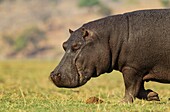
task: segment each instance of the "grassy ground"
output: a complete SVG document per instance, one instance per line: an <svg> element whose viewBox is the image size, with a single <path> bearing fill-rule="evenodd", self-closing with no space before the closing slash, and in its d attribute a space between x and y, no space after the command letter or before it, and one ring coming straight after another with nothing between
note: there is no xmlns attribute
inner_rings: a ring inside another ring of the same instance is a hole
<svg viewBox="0 0 170 112"><path fill-rule="evenodd" d="M0 61L0 112L9 112L7 111L14 112L135 112L170 112L170 100L168 100L170 97L170 85L161 84L152 82L147 83L145 87L150 88L158 92L161 100L160 102L149 102L141 100L137 100L132 104L120 104L119 102L123 96L124 92L124 86L120 72L114 72L110 74L105 74L88 82L87 84L82 87L74 89L65 89L57 88L50 82L49 78L49 74L54 68L57 64L57 61L48 60L42 61L44 60L10 60L6 61ZM95 96L101 98L105 102L101 104L86 104L85 100L91 96Z"/></svg>

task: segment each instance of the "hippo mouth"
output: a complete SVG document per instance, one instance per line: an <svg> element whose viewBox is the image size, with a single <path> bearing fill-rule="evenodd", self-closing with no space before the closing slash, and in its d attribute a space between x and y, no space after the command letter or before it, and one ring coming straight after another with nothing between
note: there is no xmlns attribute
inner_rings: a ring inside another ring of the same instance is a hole
<svg viewBox="0 0 170 112"><path fill-rule="evenodd" d="M76 64L76 68L78 76L78 86L82 86L83 85L89 80L90 80L91 77L88 77L87 74L84 73L83 69L82 69L78 67L77 66Z"/></svg>
<svg viewBox="0 0 170 112"><path fill-rule="evenodd" d="M78 71L78 85L81 86L85 84L88 80L87 77L82 74L82 72Z"/></svg>

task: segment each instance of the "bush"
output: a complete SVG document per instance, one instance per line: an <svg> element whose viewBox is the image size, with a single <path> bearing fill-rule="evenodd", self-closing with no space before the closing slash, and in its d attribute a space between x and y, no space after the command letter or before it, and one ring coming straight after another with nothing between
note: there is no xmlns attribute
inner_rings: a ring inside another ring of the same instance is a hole
<svg viewBox="0 0 170 112"><path fill-rule="evenodd" d="M43 39L45 39L46 35L45 37L45 32L44 32L36 27L32 27L28 29L27 29L20 34L17 38L14 43L14 47L15 51L19 51L23 49L29 45L27 44L32 44L34 48L37 48L38 42L42 40Z"/></svg>
<svg viewBox="0 0 170 112"><path fill-rule="evenodd" d="M100 4L99 9L99 13L105 16L107 16L111 14L111 9L105 5L104 4Z"/></svg>
<svg viewBox="0 0 170 112"><path fill-rule="evenodd" d="M169 0L160 0L163 6L165 7L169 7L170 3Z"/></svg>
<svg viewBox="0 0 170 112"><path fill-rule="evenodd" d="M111 9L109 7L98 0L79 0L79 6L82 7L86 7L90 8L91 13L92 12L96 12L97 10L98 13L107 16L105 15L110 15L111 13Z"/></svg>
<svg viewBox="0 0 170 112"><path fill-rule="evenodd" d="M79 6L82 7L91 7L97 5L101 4L100 3L100 1L98 0L79 0Z"/></svg>

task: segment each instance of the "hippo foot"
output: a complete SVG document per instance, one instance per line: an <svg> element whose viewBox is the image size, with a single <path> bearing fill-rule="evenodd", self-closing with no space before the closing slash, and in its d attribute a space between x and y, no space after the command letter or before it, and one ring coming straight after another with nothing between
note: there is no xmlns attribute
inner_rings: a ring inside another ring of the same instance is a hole
<svg viewBox="0 0 170 112"><path fill-rule="evenodd" d="M137 98L142 99L149 101L160 101L159 97L157 93L149 89L148 90L140 91L137 97Z"/></svg>
<svg viewBox="0 0 170 112"><path fill-rule="evenodd" d="M150 101L160 101L159 97L157 93L151 90L147 95L147 100Z"/></svg>

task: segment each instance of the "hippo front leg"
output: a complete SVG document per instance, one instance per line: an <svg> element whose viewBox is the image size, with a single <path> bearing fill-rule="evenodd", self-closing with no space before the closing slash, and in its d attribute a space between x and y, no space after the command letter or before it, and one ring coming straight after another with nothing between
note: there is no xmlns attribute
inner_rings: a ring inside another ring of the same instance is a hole
<svg viewBox="0 0 170 112"><path fill-rule="evenodd" d="M134 98L137 97L138 93L139 92L142 81L142 74L135 69L130 67L123 67L122 71L125 85L125 95L123 101L123 102L132 103Z"/></svg>

